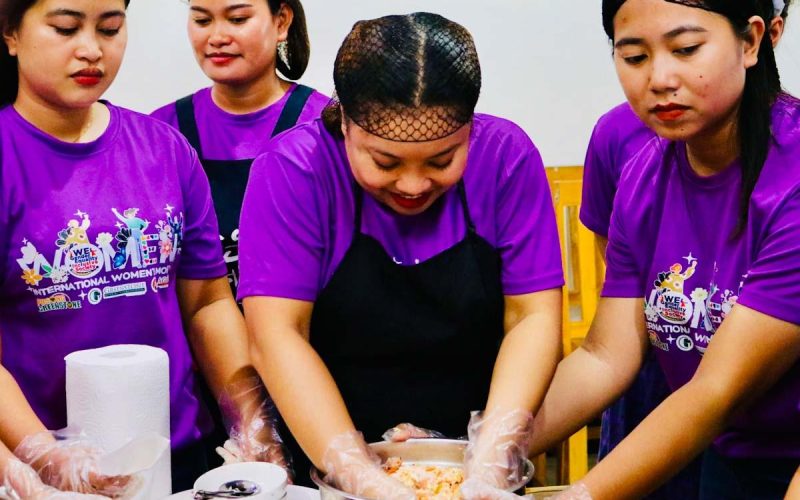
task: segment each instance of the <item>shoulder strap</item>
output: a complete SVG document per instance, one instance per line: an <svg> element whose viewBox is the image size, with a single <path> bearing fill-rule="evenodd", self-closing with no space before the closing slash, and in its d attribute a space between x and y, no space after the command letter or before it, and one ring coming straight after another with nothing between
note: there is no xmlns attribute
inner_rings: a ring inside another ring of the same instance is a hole
<svg viewBox="0 0 800 500"><path fill-rule="evenodd" d="M295 125L305 105L313 91L313 89L299 83L292 92L287 101L280 115L271 137L275 136Z"/></svg>
<svg viewBox="0 0 800 500"><path fill-rule="evenodd" d="M467 225L469 231L476 232L474 223L470 214L468 201L467 200L466 190L463 177L458 181L457 190L461 203L464 215L465 221Z"/></svg>
<svg viewBox="0 0 800 500"><path fill-rule="evenodd" d="M176 101L176 107L179 129L181 133L185 136L191 145L196 151L199 157L203 157L201 149L198 130L194 111L193 100L193 95L189 95Z"/></svg>

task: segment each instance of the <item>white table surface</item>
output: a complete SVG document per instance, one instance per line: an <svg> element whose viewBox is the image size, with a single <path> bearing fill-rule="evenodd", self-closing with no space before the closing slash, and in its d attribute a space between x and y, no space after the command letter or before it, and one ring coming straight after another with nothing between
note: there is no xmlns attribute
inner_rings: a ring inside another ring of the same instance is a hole
<svg viewBox="0 0 800 500"><path fill-rule="evenodd" d="M318 490L301 486L289 485L287 488L287 493L286 500L319 500L320 498ZM182 492L174 494L166 498L165 500L192 500L193 496L191 490L187 490Z"/></svg>

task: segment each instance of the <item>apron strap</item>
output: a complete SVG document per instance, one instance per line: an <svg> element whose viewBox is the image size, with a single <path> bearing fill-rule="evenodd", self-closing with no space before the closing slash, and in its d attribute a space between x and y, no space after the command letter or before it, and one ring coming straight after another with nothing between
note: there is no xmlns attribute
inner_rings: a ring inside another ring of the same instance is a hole
<svg viewBox="0 0 800 500"><path fill-rule="evenodd" d="M465 187L463 177L458 181L457 190L461 203L464 215L464 218L468 228L468 231L474 233L476 232L475 226L470 214L469 209Z"/></svg>
<svg viewBox="0 0 800 500"><path fill-rule="evenodd" d="M279 117L271 136L274 137L284 131L287 130L295 125L306 103L313 92L313 89L299 83L294 89L288 99Z"/></svg>
<svg viewBox="0 0 800 500"><path fill-rule="evenodd" d="M200 158L203 158L200 143L198 130L195 115L193 101L193 95L188 95L176 101L176 107L179 129L182 134L186 137L190 144L195 150Z"/></svg>
<svg viewBox="0 0 800 500"><path fill-rule="evenodd" d="M353 180L354 215L354 226L353 241L356 237L361 231L362 229L362 213L364 193L363 188L359 185L357 181Z"/></svg>

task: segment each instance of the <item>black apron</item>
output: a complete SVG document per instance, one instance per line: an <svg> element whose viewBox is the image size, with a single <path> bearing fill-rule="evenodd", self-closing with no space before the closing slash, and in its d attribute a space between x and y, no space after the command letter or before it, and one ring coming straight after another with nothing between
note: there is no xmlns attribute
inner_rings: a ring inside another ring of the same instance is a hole
<svg viewBox="0 0 800 500"><path fill-rule="evenodd" d="M462 180L457 187L467 227L467 235L459 243L426 261L414 266L402 266L395 263L377 240L361 232L362 190L356 186L354 236L349 250L314 304L310 328L310 342L325 363L335 380L357 429L363 432L367 442L380 440L382 432L404 421L439 431L452 438L465 435L470 411L485 408L494 364L504 332L504 298L501 286L501 265L498 252L477 233L471 218ZM286 429L282 433L294 457L298 484L309 484L308 474L310 462ZM445 201L441 199L428 210L441 210Z"/></svg>
<svg viewBox="0 0 800 500"><path fill-rule="evenodd" d="M213 202L218 220L225 261L228 271L228 278L234 297L239 283L238 254L238 229L242 203L253 159L227 160L212 160L204 158L199 138L199 134L193 106L193 96L189 95L177 101L176 106L179 129L196 151L209 181ZM222 458L215 452L215 448L222 445L228 436L223 424L217 402L204 380L199 380L197 386L202 398L209 410L215 425L212 433L204 438L203 450L198 454L195 449L173 454L173 470L180 474L182 469L192 472L182 476L197 477L196 470L198 465L189 462L195 461L207 464L202 466L206 469L222 465ZM279 117L271 136L272 138L295 125L313 89L303 85L297 85L289 97Z"/></svg>
<svg viewBox="0 0 800 500"><path fill-rule="evenodd" d="M251 165L255 159L225 160L212 160L204 158L199 138L199 134L195 117L192 94L177 101L176 106L180 132L185 136L196 151L210 183L212 197L218 221L225 260L228 270L228 279L235 298L239 280L238 257L238 229L242 203ZM281 113L271 136L273 137L295 125L313 89L303 85L297 85L289 97Z"/></svg>

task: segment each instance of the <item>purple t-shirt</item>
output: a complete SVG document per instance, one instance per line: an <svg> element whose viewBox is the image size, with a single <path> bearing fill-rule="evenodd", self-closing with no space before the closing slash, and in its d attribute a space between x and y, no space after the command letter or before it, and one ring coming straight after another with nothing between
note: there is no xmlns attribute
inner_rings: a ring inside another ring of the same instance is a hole
<svg viewBox="0 0 800 500"><path fill-rule="evenodd" d="M109 127L96 141L83 144L64 143L41 131L21 117L11 105L0 108L0 330L2 337L2 362L18 382L31 405L48 428L62 428L66 425L65 356L71 352L115 344L146 344L164 349L169 354L172 446L177 447L195 441L210 429L210 419L195 394L191 355L182 325L176 290L176 278L207 279L226 275L216 221L206 176L188 142L172 128L156 120L106 103L111 115Z"/></svg>
<svg viewBox="0 0 800 500"><path fill-rule="evenodd" d="M625 163L648 142L656 136L635 114L627 102L614 108L599 119L592 133L584 164L582 201L580 212L580 221L594 233L607 237L617 185Z"/></svg>
<svg viewBox="0 0 800 500"><path fill-rule="evenodd" d="M193 99L200 143L203 153L204 159L215 160L229 160L252 159L263 153L291 92L297 85L293 84L283 97L268 107L252 113L236 115L226 112L213 102L210 87L200 90L194 94ZM298 124L310 121L319 117L323 108L328 104L329 98L315 90L310 96L297 120ZM178 129L178 120L175 102L153 111L152 116L171 125Z"/></svg>
<svg viewBox="0 0 800 500"><path fill-rule="evenodd" d="M644 297L647 332L673 391L690 381L713 334L736 303L790 323L800 324L800 159L800 103L784 97L773 107L773 144L750 201L749 217L740 237L732 239L738 218L742 167L736 162L715 176L699 177L687 162L685 144L658 138L647 144L632 160L623 173L612 216L607 254L608 268L603 295L607 297ZM796 363L789 372L755 403L738 415L714 443L722 454L733 457L800 457L800 363Z"/></svg>
<svg viewBox="0 0 800 500"><path fill-rule="evenodd" d="M350 246L354 231L354 180L342 140L331 135L319 119L291 130L280 140L270 144L268 152L258 158L251 171L240 223L240 266L242 274L238 296L271 296L313 301L329 280ZM540 154L525 133L511 122L487 115L476 115L471 135L464 181L470 213L479 235L499 250L502 261L502 286L505 294L515 295L560 287L563 283L559 244L552 203ZM463 239L467 230L457 190L452 188L425 213L414 216L399 215L365 193L362 224L364 232L378 240L399 265L413 265L435 256Z"/></svg>

